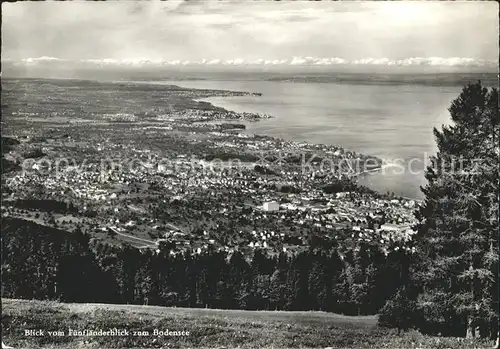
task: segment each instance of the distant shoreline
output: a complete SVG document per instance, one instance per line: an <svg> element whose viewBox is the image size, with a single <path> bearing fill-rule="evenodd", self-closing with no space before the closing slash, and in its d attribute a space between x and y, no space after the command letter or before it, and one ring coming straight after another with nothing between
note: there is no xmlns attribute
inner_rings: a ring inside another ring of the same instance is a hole
<svg viewBox="0 0 500 349"><path fill-rule="evenodd" d="M221 107L214 103L212 98L249 95L254 96L261 96L261 94L240 91L232 89L219 89L183 86L174 84L170 81L111 81L113 82L98 81L92 80L96 83L111 83L126 84L128 83L140 85L160 85L167 89L178 89L188 91L192 91L193 96L187 96L194 104L202 102L207 104L208 109L220 110L221 112L228 111L237 114L245 113L232 110L226 107ZM298 142L314 146L324 144L320 142L289 140L271 135L267 135L260 132L254 132L250 129L246 128L245 133L279 141ZM224 123L232 121L246 125L251 124L256 121L263 121L259 118L249 120L245 118L225 119L214 119L213 122L220 123ZM379 193L385 193L387 189L391 190L391 187L386 187L378 185L372 186L371 183L364 183L363 185L369 187L374 191ZM330 144L358 156L365 156L363 152L351 151L342 144ZM381 171L383 167L378 167L363 171L360 175L364 173L376 173ZM403 196L412 197L412 199L418 200L418 194L414 195L408 195L408 193L398 192L399 196ZM37 78L35 79L25 79L28 80L46 80L43 78ZM201 96L196 96L197 92L202 91ZM68 79L75 81L83 81L80 79ZM375 156L368 156L372 158L378 158ZM51 80L61 80L59 79L48 79ZM26 80L21 78L20 80ZM8 81L9 79L4 79Z"/></svg>
<svg viewBox="0 0 500 349"><path fill-rule="evenodd" d="M240 114L242 112L232 109L228 108L224 105L219 105L213 101L213 98L225 98L233 96L211 96L195 99L193 101L208 103L214 107L233 112ZM356 177L358 178L364 174L367 174L381 172L385 168L390 168L392 165L382 165L381 167L365 170L357 174ZM376 156L367 155L362 153L359 153L346 147L342 144L338 144L337 146L345 151L351 152L359 155L368 157L377 158ZM369 184L362 184L368 187L375 192L382 195L388 190L390 191L390 188L375 188ZM246 125L249 125L254 122L261 121L263 119L248 120L243 119L239 120L233 120L236 122L240 122ZM398 197L405 198L417 201L421 201L417 194L413 196L405 195L397 195ZM284 141L285 139L278 137L264 134L263 136L268 137L272 139ZM258 133L254 133L247 128L243 131L248 134L263 135ZM310 145L321 145L321 143L317 143L308 141L301 141ZM199 89L203 90L203 88L189 87L182 87L195 90ZM206 121L212 123L219 123L218 119L213 121ZM271 115L272 119L276 116ZM220 122L224 122L221 119ZM290 140L293 141L297 140Z"/></svg>

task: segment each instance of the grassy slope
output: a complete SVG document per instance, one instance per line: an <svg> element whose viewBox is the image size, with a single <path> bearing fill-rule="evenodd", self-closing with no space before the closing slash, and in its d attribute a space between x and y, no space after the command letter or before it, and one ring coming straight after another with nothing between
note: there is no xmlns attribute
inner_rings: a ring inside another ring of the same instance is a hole
<svg viewBox="0 0 500 349"><path fill-rule="evenodd" d="M491 343L465 342L450 338L440 338L426 337L416 332L406 333L400 337L396 335L395 331L378 328L376 324L377 320L375 316L352 317L320 312L286 312L171 308L148 306L101 304L76 304L22 300L2 299L2 329L4 342L16 348L168 348L176 347L189 348L209 347L214 348L288 348L292 347L337 348L458 348L491 347ZM149 330L152 334L154 329L176 331L190 331L190 335L182 337L160 337L156 336L140 337L131 335L127 337L50 337L47 333L42 337L26 337L23 329L63 330L67 332L68 328L81 329L107 330L114 327L131 330Z"/></svg>

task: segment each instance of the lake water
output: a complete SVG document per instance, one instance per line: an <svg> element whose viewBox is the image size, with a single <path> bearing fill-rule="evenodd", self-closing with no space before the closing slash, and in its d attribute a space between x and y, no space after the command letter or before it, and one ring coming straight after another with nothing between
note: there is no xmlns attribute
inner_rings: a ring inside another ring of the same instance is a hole
<svg viewBox="0 0 500 349"><path fill-rule="evenodd" d="M393 85L320 83L275 81L232 81L210 80L196 81L190 80L161 82L192 88L219 89L262 93L262 96L221 97L205 99L215 105L239 112L245 111L271 114L273 118L247 124L247 132L272 136L290 140L339 145L346 149L379 157L389 164L393 163L404 164L405 171L400 167L389 168L382 172L369 174L360 179L361 183L381 192L393 192L397 195L415 198L423 198L419 187L425 184L424 172L425 166L424 160L436 152L436 148L433 133L433 127L449 123L449 114L447 109L460 92L463 86L434 86L410 84Z"/></svg>

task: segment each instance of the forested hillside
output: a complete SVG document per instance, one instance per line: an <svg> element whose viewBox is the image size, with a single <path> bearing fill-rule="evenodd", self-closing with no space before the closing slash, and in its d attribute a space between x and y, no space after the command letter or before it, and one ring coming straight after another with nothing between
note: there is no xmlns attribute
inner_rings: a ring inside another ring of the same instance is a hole
<svg viewBox="0 0 500 349"><path fill-rule="evenodd" d="M91 241L88 236L78 231L71 233L23 220L5 217L2 221L2 250L3 296L13 298L58 300L68 302L92 302L146 304L155 305L233 309L290 310L320 310L355 315L376 313L407 278L405 269L411 256L406 250L396 249L386 256L375 246L363 245L359 251L353 251L344 255L335 250L316 248L290 257L283 253L276 257L269 257L257 250L249 261L236 251L231 254L221 251L214 251L198 255L171 254L168 245L160 245L158 254L149 250L142 251L131 247L119 248Z"/></svg>

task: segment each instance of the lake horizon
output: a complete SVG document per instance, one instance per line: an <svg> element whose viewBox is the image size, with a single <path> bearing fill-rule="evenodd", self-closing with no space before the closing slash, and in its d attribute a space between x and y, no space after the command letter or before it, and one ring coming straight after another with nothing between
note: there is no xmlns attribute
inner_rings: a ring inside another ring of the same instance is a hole
<svg viewBox="0 0 500 349"><path fill-rule="evenodd" d="M433 127L440 128L450 122L450 117L447 109L463 88L459 83L442 86L436 81L425 84L403 83L396 84L319 82L276 80L229 80L201 79L155 81L154 83L169 84L187 88L229 90L263 94L261 96L249 95L245 96L213 97L201 99L216 106L237 112L252 112L272 115L271 119L263 119L256 122L245 122L247 133L269 136L291 141L304 141L309 143L335 145L351 151L380 158L388 165L383 170L364 175L359 178L359 183L382 193L391 192L398 196L422 199L423 195L419 187L426 185L424 174L430 157L434 155L437 150L433 133ZM396 163L404 166L404 174L401 167L389 166Z"/></svg>

